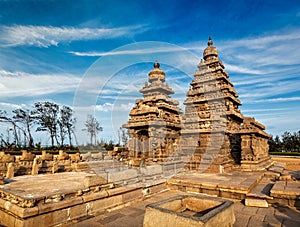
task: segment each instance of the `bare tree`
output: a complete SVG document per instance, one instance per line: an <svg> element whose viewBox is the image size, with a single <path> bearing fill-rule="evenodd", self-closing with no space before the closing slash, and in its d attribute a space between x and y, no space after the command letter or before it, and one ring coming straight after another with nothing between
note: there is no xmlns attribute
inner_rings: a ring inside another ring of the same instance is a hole
<svg viewBox="0 0 300 227"><path fill-rule="evenodd" d="M14 137L14 143L15 145L20 146L19 139L17 131L18 127L19 128L14 120L14 119L11 118L7 116L7 112L5 111L0 110L0 120L3 122L7 122L12 124L12 128L9 130L13 131ZM8 138L8 142L9 144L9 140Z"/></svg>
<svg viewBox="0 0 300 227"><path fill-rule="evenodd" d="M120 127L118 131L118 143L120 146L122 140L123 147L124 146L125 146L128 140L128 133L127 129Z"/></svg>
<svg viewBox="0 0 300 227"><path fill-rule="evenodd" d="M27 136L28 137L29 143L29 147L32 148L34 147L34 141L31 132L31 127L35 120L32 111L28 110L18 109L11 111L14 113L13 120L14 118L16 122L19 122L23 124L25 128L25 129L20 130L24 132L24 137L25 141Z"/></svg>
<svg viewBox="0 0 300 227"><path fill-rule="evenodd" d="M100 124L97 120L93 115L88 115L85 124L85 129L82 130L87 131L90 136L90 144L93 145L93 140L94 138L94 143L96 146L96 140L98 132L102 131L103 129L100 125Z"/></svg>
<svg viewBox="0 0 300 227"><path fill-rule="evenodd" d="M34 110L35 118L37 119L40 126L38 128L37 126L37 131L48 131L50 135L51 141L51 145L54 146L54 138L59 145L57 137L57 120L59 112L59 106L56 104L51 102L45 101L47 102L38 102L34 104Z"/></svg>
<svg viewBox="0 0 300 227"><path fill-rule="evenodd" d="M123 146L125 146L128 140L128 130L123 128L122 127L122 132L121 139L122 137Z"/></svg>

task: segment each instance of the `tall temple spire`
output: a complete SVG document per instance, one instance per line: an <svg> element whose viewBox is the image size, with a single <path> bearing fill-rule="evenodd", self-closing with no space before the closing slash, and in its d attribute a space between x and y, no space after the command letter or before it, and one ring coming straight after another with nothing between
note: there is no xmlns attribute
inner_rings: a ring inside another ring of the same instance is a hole
<svg viewBox="0 0 300 227"><path fill-rule="evenodd" d="M208 43L208 47L204 50L203 55L203 57L204 61L213 61L218 60L218 51L216 47L214 45L213 47L213 42L211 36L209 36L209 39L207 45Z"/></svg>

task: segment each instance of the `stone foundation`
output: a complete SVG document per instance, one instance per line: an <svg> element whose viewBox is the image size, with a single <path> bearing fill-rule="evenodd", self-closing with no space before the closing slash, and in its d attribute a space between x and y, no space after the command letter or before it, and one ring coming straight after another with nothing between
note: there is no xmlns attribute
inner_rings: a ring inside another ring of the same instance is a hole
<svg viewBox="0 0 300 227"><path fill-rule="evenodd" d="M24 185L22 182L14 182L4 185L0 189L0 225L21 227L26 226L30 227L35 226L53 226L73 223L82 218L89 218L106 211L110 209L114 209L119 206L124 206L134 201L140 200L149 195L165 190L165 181L151 181L146 184L140 183L129 186L115 187L113 183L107 183L107 180L99 176L82 173L64 173L62 174L29 176L29 180L28 184L33 186ZM24 190L17 190L14 188L20 188L19 184L24 186Z"/></svg>

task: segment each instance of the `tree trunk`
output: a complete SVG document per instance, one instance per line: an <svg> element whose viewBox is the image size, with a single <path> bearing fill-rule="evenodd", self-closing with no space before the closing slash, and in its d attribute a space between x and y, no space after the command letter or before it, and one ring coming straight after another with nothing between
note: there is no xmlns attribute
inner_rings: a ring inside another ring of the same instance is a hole
<svg viewBox="0 0 300 227"><path fill-rule="evenodd" d="M34 143L33 138L30 131L30 127L28 123L27 126L27 130L29 138L29 148L33 148L34 147Z"/></svg>
<svg viewBox="0 0 300 227"><path fill-rule="evenodd" d="M72 147L72 142L71 131L68 127L68 131L69 143L70 147Z"/></svg>

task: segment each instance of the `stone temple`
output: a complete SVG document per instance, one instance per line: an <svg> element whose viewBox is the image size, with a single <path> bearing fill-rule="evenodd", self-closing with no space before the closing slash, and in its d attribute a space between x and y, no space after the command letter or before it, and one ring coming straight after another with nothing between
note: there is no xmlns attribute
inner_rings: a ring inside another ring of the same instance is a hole
<svg viewBox="0 0 300 227"><path fill-rule="evenodd" d="M264 131L265 127L253 118L245 117L239 109L241 102L238 98L238 94L229 78L224 66L218 56L218 52L210 36L208 46L203 53L203 59L199 63L185 101L185 114L177 107L178 101L172 99L168 96L174 92L165 82L165 75L156 61L153 69L148 76L148 82L140 91L144 95L144 99L138 99L135 106L130 112L130 119L125 127L129 129L130 140L127 145L131 157L138 158L142 155L148 158L165 158L175 151L183 156L190 156L191 158L186 167L200 171L215 172L222 172L234 168L240 168L244 170L257 170L264 168L270 164L268 152L268 141L269 135Z"/></svg>
<svg viewBox="0 0 300 227"><path fill-rule="evenodd" d="M175 150L178 143L181 127L180 115L182 114L182 110L178 106L179 102L171 98L170 95L175 93L165 82L165 75L164 71L160 69L160 64L156 61L154 64L154 68L148 75L148 81L140 91L145 98L136 100L136 105L130 112L130 118L127 124L123 126L129 130L130 140L127 145L129 150L129 156L136 158L158 159L160 160L168 156Z"/></svg>

